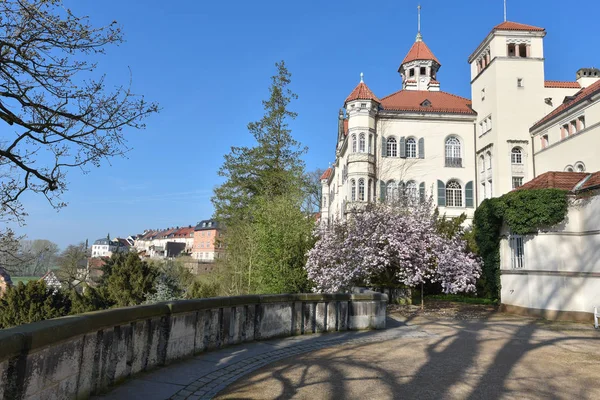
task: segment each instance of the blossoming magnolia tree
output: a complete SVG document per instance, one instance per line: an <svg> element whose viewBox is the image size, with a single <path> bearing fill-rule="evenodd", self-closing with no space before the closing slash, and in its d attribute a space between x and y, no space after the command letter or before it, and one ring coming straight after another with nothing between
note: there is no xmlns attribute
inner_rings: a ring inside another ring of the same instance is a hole
<svg viewBox="0 0 600 400"><path fill-rule="evenodd" d="M358 213L344 222L336 222L328 228L319 228L317 234L319 239L313 249L308 252L307 270L309 278L315 283L315 290L319 292L337 292L349 290L351 286L359 285L376 286L396 286L402 284L413 288L428 281L439 282L445 293L474 292L476 281L481 273L480 263L476 257L466 251L466 243L457 236L449 238L437 232L432 198L424 202L403 202L403 204L383 204L371 205L363 212Z"/></svg>

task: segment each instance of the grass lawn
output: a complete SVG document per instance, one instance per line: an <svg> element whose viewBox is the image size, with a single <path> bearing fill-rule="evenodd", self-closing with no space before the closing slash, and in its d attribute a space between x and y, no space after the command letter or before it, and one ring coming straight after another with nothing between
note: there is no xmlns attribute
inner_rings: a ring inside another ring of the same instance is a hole
<svg viewBox="0 0 600 400"><path fill-rule="evenodd" d="M26 276L24 277L11 277L11 279L14 285L16 285L19 283L17 282L22 282L25 284L30 281L35 280L39 280L40 278L41 277L36 277Z"/></svg>

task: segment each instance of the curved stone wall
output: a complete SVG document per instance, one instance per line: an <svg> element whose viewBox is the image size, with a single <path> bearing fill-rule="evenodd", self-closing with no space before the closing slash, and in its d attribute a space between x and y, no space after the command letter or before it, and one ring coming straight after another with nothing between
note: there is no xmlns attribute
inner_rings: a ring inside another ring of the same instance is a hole
<svg viewBox="0 0 600 400"><path fill-rule="evenodd" d="M244 296L189 300L108 310L38 322L0 331L0 400L39 398L86 398L140 372L149 370L209 350L250 341L313 333L385 328L387 295L374 293L370 294L309 294Z"/></svg>

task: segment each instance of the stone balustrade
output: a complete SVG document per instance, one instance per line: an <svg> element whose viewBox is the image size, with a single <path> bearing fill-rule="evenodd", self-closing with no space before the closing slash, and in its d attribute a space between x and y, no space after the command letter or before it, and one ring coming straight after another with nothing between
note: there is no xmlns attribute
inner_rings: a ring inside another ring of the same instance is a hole
<svg viewBox="0 0 600 400"><path fill-rule="evenodd" d="M44 398L49 399L74 399L87 398L138 373L150 370L199 353L241 343L280 337L349 330L385 329L387 296L383 294L370 293L366 294L323 294L257 295L190 300L107 310L43 321L0 331L0 400Z"/></svg>

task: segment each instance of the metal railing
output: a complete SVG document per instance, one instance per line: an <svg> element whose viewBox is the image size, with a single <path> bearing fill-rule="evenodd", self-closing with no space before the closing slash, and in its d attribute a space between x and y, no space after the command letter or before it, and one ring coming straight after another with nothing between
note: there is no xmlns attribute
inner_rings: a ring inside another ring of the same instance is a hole
<svg viewBox="0 0 600 400"><path fill-rule="evenodd" d="M448 167L462 167L462 158L450 157L446 157L445 160L445 166Z"/></svg>

